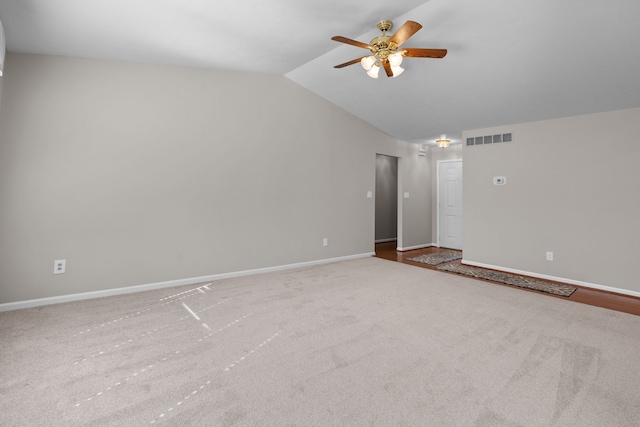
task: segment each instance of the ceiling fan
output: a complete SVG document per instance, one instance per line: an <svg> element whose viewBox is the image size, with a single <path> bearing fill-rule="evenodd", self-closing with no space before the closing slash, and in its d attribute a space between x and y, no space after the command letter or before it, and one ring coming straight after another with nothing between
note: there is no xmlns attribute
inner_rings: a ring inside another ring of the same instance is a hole
<svg viewBox="0 0 640 427"><path fill-rule="evenodd" d="M391 36L387 36L387 32L393 27L392 21L388 20L379 21L377 26L383 34L371 40L368 44L340 36L333 36L332 40L363 48L369 49L373 55L364 56L342 64L337 65L333 68L342 68L360 62L370 77L377 79L380 67L384 68L388 77L395 77L401 74L404 70L400 65L404 57L437 58L443 58L447 53L447 49L406 48L398 49L401 45L419 30L422 28L421 24L413 21L408 21Z"/></svg>

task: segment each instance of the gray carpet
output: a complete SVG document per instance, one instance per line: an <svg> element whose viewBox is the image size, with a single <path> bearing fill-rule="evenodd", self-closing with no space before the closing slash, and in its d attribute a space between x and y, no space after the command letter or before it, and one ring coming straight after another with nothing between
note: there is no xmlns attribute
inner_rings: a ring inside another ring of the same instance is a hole
<svg viewBox="0 0 640 427"><path fill-rule="evenodd" d="M535 426L637 426L640 419L640 317L563 300L376 258L356 260L162 290L0 313L0 426Z"/></svg>
<svg viewBox="0 0 640 427"><path fill-rule="evenodd" d="M462 251L446 249L436 252L422 255L415 257L409 258L406 260L432 265L437 265L446 262L448 262L462 258Z"/></svg>
<svg viewBox="0 0 640 427"><path fill-rule="evenodd" d="M505 284L544 292L560 296L568 297L578 289L572 286L524 276L466 265L452 264L436 267L439 270L451 272L471 277L494 281Z"/></svg>

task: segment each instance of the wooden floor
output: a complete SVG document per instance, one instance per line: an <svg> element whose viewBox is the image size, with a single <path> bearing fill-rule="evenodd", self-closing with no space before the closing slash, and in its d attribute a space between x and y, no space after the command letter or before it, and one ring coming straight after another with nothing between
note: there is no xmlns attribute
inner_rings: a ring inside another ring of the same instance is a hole
<svg viewBox="0 0 640 427"><path fill-rule="evenodd" d="M578 288L570 297L563 297L537 291L517 288L527 292L534 292L556 298L562 298L577 302L624 312L636 315L640 315L640 298L577 286L572 284ZM436 266L409 261L406 259L413 257L429 253L437 252L442 249L433 247L401 252L396 250L396 242L390 242L376 244L376 257L395 261L416 266L422 268L436 269ZM511 286L496 282L488 281L497 285L506 286ZM441 272L444 274L454 274L456 273ZM454 262L460 262L460 260Z"/></svg>

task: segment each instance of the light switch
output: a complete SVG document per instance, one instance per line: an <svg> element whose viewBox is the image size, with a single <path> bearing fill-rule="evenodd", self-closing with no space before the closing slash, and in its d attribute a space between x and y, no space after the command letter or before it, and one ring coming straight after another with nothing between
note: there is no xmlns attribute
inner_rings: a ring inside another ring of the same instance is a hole
<svg viewBox="0 0 640 427"><path fill-rule="evenodd" d="M367 191L367 198L372 198L372 191Z"/></svg>
<svg viewBox="0 0 640 427"><path fill-rule="evenodd" d="M410 196L409 192L404 192L404 198L406 199L410 198Z"/></svg>

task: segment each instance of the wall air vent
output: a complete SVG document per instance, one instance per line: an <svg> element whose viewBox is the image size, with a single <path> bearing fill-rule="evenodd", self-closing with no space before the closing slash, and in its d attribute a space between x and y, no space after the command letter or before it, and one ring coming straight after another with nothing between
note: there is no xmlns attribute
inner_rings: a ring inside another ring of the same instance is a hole
<svg viewBox="0 0 640 427"><path fill-rule="evenodd" d="M486 135L487 136L470 137L466 139L466 146L472 146L493 144L502 143L513 142L513 133L502 133L504 134Z"/></svg>

